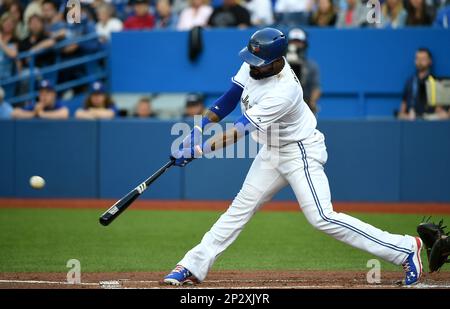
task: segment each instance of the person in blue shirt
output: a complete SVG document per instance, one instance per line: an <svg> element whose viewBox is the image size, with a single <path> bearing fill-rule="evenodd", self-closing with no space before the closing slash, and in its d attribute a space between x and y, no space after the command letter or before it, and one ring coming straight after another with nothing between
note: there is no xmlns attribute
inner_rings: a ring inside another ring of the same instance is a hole
<svg viewBox="0 0 450 309"><path fill-rule="evenodd" d="M158 0L156 4L156 12L157 10L156 19L156 28L161 29L176 29L176 27L178 23L178 16L176 13L172 12L172 8L170 3L169 0Z"/></svg>
<svg viewBox="0 0 450 309"><path fill-rule="evenodd" d="M449 29L450 27L450 1L448 1L446 6L439 10L433 24L434 27Z"/></svg>
<svg viewBox="0 0 450 309"><path fill-rule="evenodd" d="M22 108L15 108L12 113L12 117L16 119L28 119L32 118L55 119L67 119L69 116L69 111L67 107L62 104L62 102L58 101L56 92L52 84L47 80L41 80L39 88L39 97L37 102L33 104L29 104Z"/></svg>
<svg viewBox="0 0 450 309"><path fill-rule="evenodd" d="M5 95L4 91L2 87L0 87L0 119L7 119L11 118L11 116L13 109L11 105L8 102L4 101L4 97Z"/></svg>
<svg viewBox="0 0 450 309"><path fill-rule="evenodd" d="M106 91L105 86L100 82L96 82L92 84L90 93L86 99L83 108L78 108L74 116L79 119L111 119L115 117L118 113L118 111L110 96Z"/></svg>

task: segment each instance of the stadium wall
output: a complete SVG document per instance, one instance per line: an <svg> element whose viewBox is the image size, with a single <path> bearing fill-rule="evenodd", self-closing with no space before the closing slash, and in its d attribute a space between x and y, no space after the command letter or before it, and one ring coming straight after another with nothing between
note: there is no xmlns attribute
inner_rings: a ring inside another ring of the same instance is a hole
<svg viewBox="0 0 450 309"><path fill-rule="evenodd" d="M170 134L173 122L147 120L79 121L74 120L62 121L27 120L23 121L0 121L0 139L2 143L0 150L0 197L37 198L119 198L167 161L171 142L176 138ZM325 134L329 157L326 169L330 182L333 199L337 201L432 202L450 202L450 142L448 138L450 122L407 122L385 121L324 121L319 121L319 129ZM161 199L228 200L233 198L240 188L252 159L216 159L194 161L186 168L172 168L143 195L144 199ZM33 175L42 175L48 183L44 190L32 190L28 184L28 178ZM287 187L276 196L277 200L294 200L293 192Z"/></svg>
<svg viewBox="0 0 450 309"><path fill-rule="evenodd" d="M430 49L434 57L433 70L436 76L450 76L450 44L448 29L415 28L411 29L382 30L374 29L308 29L309 41L309 55L320 67L323 96L320 101L320 119L343 118L347 119L392 117L394 109L399 107L405 80L414 72L414 55L417 48L426 47ZM132 31L114 33L112 37L111 60L111 76L113 92L202 92L216 97L229 86L230 79L239 69L241 62L237 54L240 49L246 45L249 37L255 29L240 30L232 29L203 30L203 51L196 62L190 62L188 58L188 33L172 31Z"/></svg>

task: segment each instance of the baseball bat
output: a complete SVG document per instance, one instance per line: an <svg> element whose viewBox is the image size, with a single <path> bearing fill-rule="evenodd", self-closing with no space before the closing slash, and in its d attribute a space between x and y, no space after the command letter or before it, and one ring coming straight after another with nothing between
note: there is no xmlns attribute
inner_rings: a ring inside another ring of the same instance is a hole
<svg viewBox="0 0 450 309"><path fill-rule="evenodd" d="M164 165L152 175L132 190L126 195L120 199L112 206L105 212L103 213L99 219L100 224L104 226L108 225L112 222L125 210L158 178L168 169L173 166L175 161L171 160Z"/></svg>

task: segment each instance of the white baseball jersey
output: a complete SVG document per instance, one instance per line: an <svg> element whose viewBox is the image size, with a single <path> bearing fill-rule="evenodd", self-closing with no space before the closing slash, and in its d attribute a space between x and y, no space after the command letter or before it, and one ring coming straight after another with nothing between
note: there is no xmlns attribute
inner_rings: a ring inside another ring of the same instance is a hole
<svg viewBox="0 0 450 309"><path fill-rule="evenodd" d="M231 80L244 89L241 98L241 109L246 118L257 128L259 132L253 132L252 137L259 142L263 144L269 144L272 146L280 146L303 140L310 136L315 130L317 123L316 118L303 99L303 90L295 74L286 60L284 67L279 74L259 80L251 78L249 74L250 67L247 63L243 63L239 71Z"/></svg>

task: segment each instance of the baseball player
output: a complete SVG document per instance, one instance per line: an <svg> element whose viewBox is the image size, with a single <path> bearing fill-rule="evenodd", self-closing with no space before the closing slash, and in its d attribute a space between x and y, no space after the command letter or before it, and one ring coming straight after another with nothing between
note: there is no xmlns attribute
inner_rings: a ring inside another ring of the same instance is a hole
<svg viewBox="0 0 450 309"><path fill-rule="evenodd" d="M239 55L244 62L232 81L230 89L219 98L205 114L200 125L194 127L190 135L186 137L180 149L172 153L172 158L176 159L175 165L184 166L195 158L207 153L235 143L238 139L249 133L256 136L263 145L252 164L241 189L227 210L204 236L200 243L188 252L172 272L162 279L166 284L181 285L203 281L218 256L234 241L255 212L281 189L287 185L291 186L303 212L310 224L338 240L365 251L394 264L403 266L405 273L404 284L409 285L416 283L422 275L421 251L423 243L419 237L392 234L379 229L350 216L333 211L328 181L324 171L327 155L323 134L316 129L316 119L303 98L303 92L299 81L284 57L288 43L286 37L281 31L271 28L265 28L254 33L247 46L240 51ZM234 127L217 137L213 137L202 144L198 142L204 126L212 122L218 122L230 113L240 100L243 115L235 121ZM267 136L276 132L277 139L265 139L260 136Z"/></svg>

